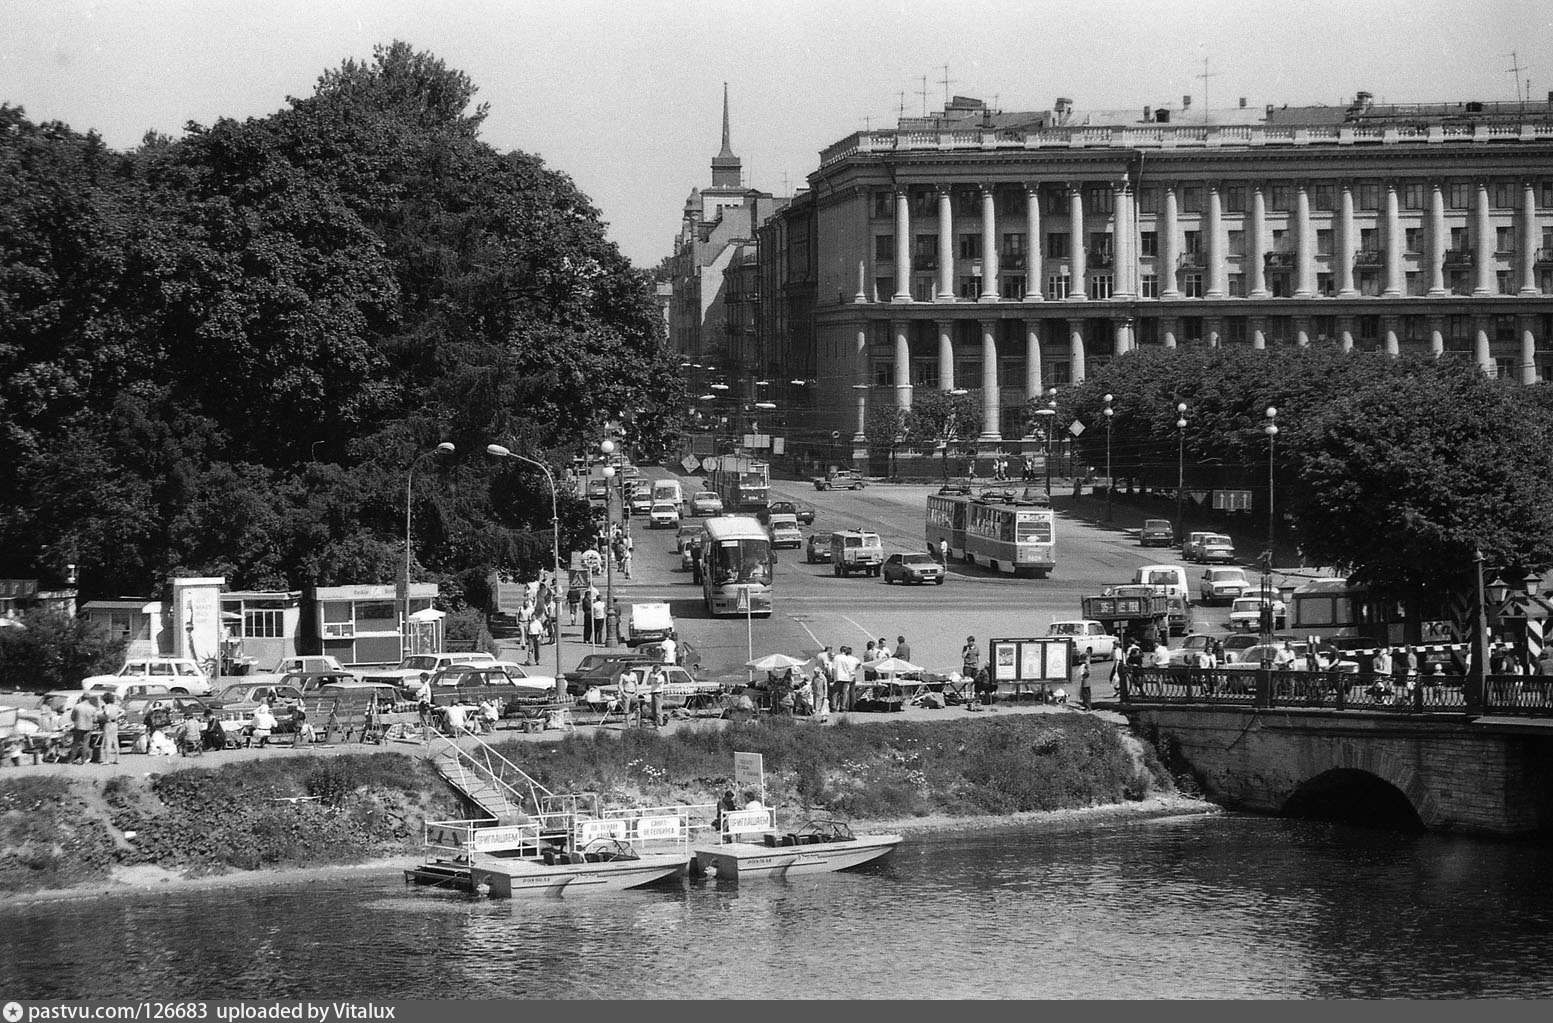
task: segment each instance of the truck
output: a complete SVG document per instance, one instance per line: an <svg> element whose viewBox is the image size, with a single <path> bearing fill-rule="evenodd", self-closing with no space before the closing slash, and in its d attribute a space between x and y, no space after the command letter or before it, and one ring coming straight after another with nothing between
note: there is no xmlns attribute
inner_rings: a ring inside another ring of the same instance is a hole
<svg viewBox="0 0 1553 1023"><path fill-rule="evenodd" d="M717 493L723 504L723 513L727 515L742 514L757 514L769 506L770 467L768 462L746 456L725 455L715 461L708 480L709 488Z"/></svg>
<svg viewBox="0 0 1553 1023"><path fill-rule="evenodd" d="M1154 638L1164 638L1169 631L1170 598L1146 584L1125 584L1105 588L1101 594L1081 596L1081 616L1083 620L1099 622L1110 632L1119 637L1129 636L1140 641L1149 640L1142 645L1149 646Z"/></svg>

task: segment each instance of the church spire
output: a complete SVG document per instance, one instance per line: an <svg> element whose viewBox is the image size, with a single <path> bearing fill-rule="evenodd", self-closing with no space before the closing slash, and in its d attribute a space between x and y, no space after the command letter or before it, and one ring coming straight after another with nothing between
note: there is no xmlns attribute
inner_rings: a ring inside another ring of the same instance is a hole
<svg viewBox="0 0 1553 1023"><path fill-rule="evenodd" d="M730 124L728 90L728 84L724 82L724 94L722 128L722 145L720 153L712 159L712 187L717 188L738 188L742 186L742 168L740 159L732 153L730 141Z"/></svg>

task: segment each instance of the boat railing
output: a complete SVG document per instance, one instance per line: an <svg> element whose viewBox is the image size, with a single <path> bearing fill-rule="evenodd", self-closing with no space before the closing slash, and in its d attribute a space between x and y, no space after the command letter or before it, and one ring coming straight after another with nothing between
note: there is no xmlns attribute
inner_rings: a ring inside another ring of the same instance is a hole
<svg viewBox="0 0 1553 1023"><path fill-rule="evenodd" d="M696 831L715 830L716 804L676 804L650 807L624 807L607 809L595 821L579 821L577 836L579 847L598 837L612 837L629 843L639 849L647 844L660 848L667 844L686 848Z"/></svg>
<svg viewBox="0 0 1553 1023"><path fill-rule="evenodd" d="M547 831L545 820L535 818L511 824L494 825L488 820L454 820L426 821L424 827L424 841L427 848L450 853L468 860L474 853L502 853L530 857L540 856L542 849L541 837Z"/></svg>
<svg viewBox="0 0 1553 1023"><path fill-rule="evenodd" d="M733 842L742 840L741 836L747 836L753 833L771 832L775 830L775 811L767 807L754 809L734 810L723 811L718 821L718 832L722 842Z"/></svg>

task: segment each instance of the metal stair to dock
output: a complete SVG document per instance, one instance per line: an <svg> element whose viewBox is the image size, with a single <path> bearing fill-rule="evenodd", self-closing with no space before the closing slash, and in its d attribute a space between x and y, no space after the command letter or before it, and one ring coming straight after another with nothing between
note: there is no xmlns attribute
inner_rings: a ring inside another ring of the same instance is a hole
<svg viewBox="0 0 1553 1023"><path fill-rule="evenodd" d="M453 788L465 796L495 825L537 824L539 837L565 844L573 822L581 816L596 816L596 805L579 804L579 797L555 794L476 736L464 736L462 741L470 746L466 749L446 736L435 735L428 756L433 766Z"/></svg>

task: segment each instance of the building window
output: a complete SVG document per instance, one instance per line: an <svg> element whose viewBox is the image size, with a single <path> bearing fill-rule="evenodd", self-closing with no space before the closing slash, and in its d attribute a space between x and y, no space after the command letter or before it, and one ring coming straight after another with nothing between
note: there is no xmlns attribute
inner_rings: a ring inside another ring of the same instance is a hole
<svg viewBox="0 0 1553 1023"><path fill-rule="evenodd" d="M1152 187L1138 189L1136 194L1139 213L1158 213L1160 202L1159 189Z"/></svg>
<svg viewBox="0 0 1553 1023"><path fill-rule="evenodd" d="M958 386L980 387L982 368L982 362L978 359L961 361L956 359L955 366L955 379Z"/></svg>
<svg viewBox="0 0 1553 1023"><path fill-rule="evenodd" d="M1089 298L1097 300L1107 299L1111 297L1114 284L1113 274L1090 274L1089 279Z"/></svg>
<svg viewBox="0 0 1553 1023"><path fill-rule="evenodd" d="M1051 214L1065 215L1070 212L1068 195L1065 189L1054 188L1044 190L1045 200L1045 213Z"/></svg>
<svg viewBox="0 0 1553 1023"><path fill-rule="evenodd" d="M1247 339L1247 318L1238 316L1224 318L1224 339L1226 343L1235 344L1245 344Z"/></svg>
<svg viewBox="0 0 1553 1023"><path fill-rule="evenodd" d="M1331 297L1335 294L1334 279L1334 274L1327 272L1318 272L1316 276L1316 291L1318 295L1325 297Z"/></svg>
<svg viewBox="0 0 1553 1023"><path fill-rule="evenodd" d="M1063 386L1071 383L1071 365L1068 361L1049 362L1044 373L1045 383L1051 386Z"/></svg>
<svg viewBox="0 0 1553 1023"><path fill-rule="evenodd" d="M1497 270L1496 274L1497 294L1502 295L1508 295L1513 293L1513 289L1511 281L1511 272L1507 270Z"/></svg>
<svg viewBox="0 0 1553 1023"><path fill-rule="evenodd" d="M1021 232L1016 233L1011 232L1002 234L1001 256L1007 259L1015 258L1023 259L1026 251L1026 235Z"/></svg>
<svg viewBox="0 0 1553 1023"><path fill-rule="evenodd" d="M1324 315L1311 318L1311 332L1317 339L1328 341L1333 340L1335 336L1335 317Z"/></svg>
<svg viewBox="0 0 1553 1023"><path fill-rule="evenodd" d="M126 611L110 611L108 629L110 638L127 640L131 637L132 629L132 615Z"/></svg>
<svg viewBox="0 0 1553 1023"><path fill-rule="evenodd" d="M982 257L981 237L980 233L963 233L958 236L958 254L961 259L978 259Z"/></svg>
<svg viewBox="0 0 1553 1023"><path fill-rule="evenodd" d="M1363 315L1356 318L1357 335L1359 340L1372 343L1378 339L1380 331L1380 317L1376 315Z"/></svg>
<svg viewBox="0 0 1553 1023"><path fill-rule="evenodd" d="M1244 275L1240 273L1233 273L1228 275L1227 280L1227 293L1229 297L1241 298L1245 296L1245 292Z"/></svg>
<svg viewBox="0 0 1553 1023"><path fill-rule="evenodd" d="M1289 297L1289 282L1287 273L1267 274L1265 281L1269 294L1273 298L1282 298Z"/></svg>
<svg viewBox="0 0 1553 1023"><path fill-rule="evenodd" d="M1245 256L1245 244L1246 232L1242 230L1228 230L1227 235L1227 253L1231 256Z"/></svg>
<svg viewBox="0 0 1553 1023"><path fill-rule="evenodd" d="M1356 276L1357 289L1361 295L1371 297L1378 297L1380 293L1380 279L1379 274L1373 271L1361 271Z"/></svg>
<svg viewBox="0 0 1553 1023"><path fill-rule="evenodd" d="M1140 298L1154 299L1158 298L1158 278L1156 274L1145 273L1141 275L1140 282Z"/></svg>
<svg viewBox="0 0 1553 1023"><path fill-rule="evenodd" d="M936 358L912 359L912 382L914 386L935 389L939 387L939 366Z"/></svg>
<svg viewBox="0 0 1553 1023"><path fill-rule="evenodd" d="M1329 211L1334 208L1334 193L1333 186L1329 184L1317 184L1310 189L1309 195L1312 210Z"/></svg>
<svg viewBox="0 0 1553 1023"><path fill-rule="evenodd" d="M1460 210L1470 208L1472 188L1469 182L1450 182L1447 187L1449 208Z"/></svg>
<svg viewBox="0 0 1553 1023"><path fill-rule="evenodd" d="M1201 246L1202 232L1194 230L1183 231L1183 253L1190 255L1200 255L1201 251Z"/></svg>
<svg viewBox="0 0 1553 1023"><path fill-rule="evenodd" d="M1374 183L1360 183L1357 188L1357 207L1362 210L1379 210L1379 186Z"/></svg>
<svg viewBox="0 0 1553 1023"><path fill-rule="evenodd" d="M957 296L964 299L975 299L979 297L981 292L981 277L966 274L958 276Z"/></svg>
<svg viewBox="0 0 1553 1023"><path fill-rule="evenodd" d="M878 387L893 387L894 381L894 363L890 360L876 360L873 364L873 386Z"/></svg>
<svg viewBox="0 0 1553 1023"><path fill-rule="evenodd" d="M914 240L913 262L915 267L923 269L930 269L936 266L938 234L917 234Z"/></svg>
<svg viewBox="0 0 1553 1023"><path fill-rule="evenodd" d="M1453 314L1448 319L1448 331L1447 336L1448 340L1461 344L1470 344L1473 340L1474 332L1471 315Z"/></svg>
<svg viewBox="0 0 1553 1023"><path fill-rule="evenodd" d="M1423 234L1421 228L1415 227L1406 227L1404 231L1404 251L1409 254L1418 254L1421 250L1421 246Z"/></svg>
<svg viewBox="0 0 1553 1023"><path fill-rule="evenodd" d="M1000 293L1002 298L1012 300L1022 300L1026 294L1026 277L1022 274L1011 274L1007 275L1000 275L999 282Z"/></svg>
<svg viewBox="0 0 1553 1023"><path fill-rule="evenodd" d="M895 205L895 197L893 192L885 191L875 191L873 195L873 218L878 219L885 219L893 217Z"/></svg>
<svg viewBox="0 0 1553 1023"><path fill-rule="evenodd" d="M1506 226L1495 227L1495 238L1496 252L1503 254L1514 251L1515 245L1515 228Z"/></svg>
<svg viewBox="0 0 1553 1023"><path fill-rule="evenodd" d="M930 301L936 297L936 278L932 275L914 275L912 285L912 298L917 301Z"/></svg>
<svg viewBox="0 0 1553 1023"><path fill-rule="evenodd" d="M1201 212L1203 205L1203 189L1198 186L1186 186L1181 189L1180 198L1180 208L1182 213L1196 213Z"/></svg>
<svg viewBox="0 0 1553 1023"><path fill-rule="evenodd" d="M1513 184L1508 182L1495 182L1490 185L1489 192L1492 207L1499 209L1512 209L1515 205L1515 188Z"/></svg>
<svg viewBox="0 0 1553 1023"><path fill-rule="evenodd" d="M1067 298L1070 279L1068 274L1050 274L1047 278L1047 284L1046 293L1047 297L1055 299Z"/></svg>
<svg viewBox="0 0 1553 1023"><path fill-rule="evenodd" d="M1183 293L1186 298L1203 298L1203 275L1199 273L1186 273L1184 279Z"/></svg>
<svg viewBox="0 0 1553 1023"><path fill-rule="evenodd" d="M284 612L279 610L245 610L243 616L243 638L284 638Z"/></svg>
<svg viewBox="0 0 1553 1023"><path fill-rule="evenodd" d="M894 262L894 248L895 238L893 234L875 235L875 248L874 257L876 262Z"/></svg>
<svg viewBox="0 0 1553 1023"><path fill-rule="evenodd" d="M1246 205L1246 190L1244 186L1230 186L1221 190L1223 208L1226 213L1243 213Z"/></svg>
<svg viewBox="0 0 1553 1023"><path fill-rule="evenodd" d="M1046 258L1061 259L1070 257L1069 239L1070 235L1066 232L1048 232L1046 238Z"/></svg>
<svg viewBox="0 0 1553 1023"><path fill-rule="evenodd" d="M1199 316L1187 316L1180 319L1180 340L1184 342L1200 342L1203 337L1203 318Z"/></svg>
<svg viewBox="0 0 1553 1023"><path fill-rule="evenodd" d="M1293 323L1292 316L1269 316L1265 323L1265 340L1270 344L1282 344L1287 343L1292 339Z"/></svg>
<svg viewBox="0 0 1553 1023"><path fill-rule="evenodd" d="M1452 294L1466 296L1472 294L1472 284L1468 272L1460 269L1448 271L1447 276L1448 288Z"/></svg>
<svg viewBox="0 0 1553 1023"><path fill-rule="evenodd" d="M1553 269L1545 268L1537 268L1536 275L1537 286L1544 296L1553 295ZM1547 337L1553 336L1545 332L1540 336Z"/></svg>
<svg viewBox="0 0 1553 1023"><path fill-rule="evenodd" d="M1470 234L1467 227L1450 227L1450 248L1459 253L1464 253L1470 248Z"/></svg>
<svg viewBox="0 0 1553 1023"><path fill-rule="evenodd" d="M1416 271L1406 271L1404 275L1405 283L1405 294L1412 296L1424 296L1427 291L1422 275Z"/></svg>
<svg viewBox="0 0 1553 1023"><path fill-rule="evenodd" d="M1140 236L1140 255L1144 257L1158 257L1158 236L1156 231L1141 231Z"/></svg>
<svg viewBox="0 0 1553 1023"><path fill-rule="evenodd" d="M1144 317L1136 320L1137 341L1140 345L1145 344L1159 344L1159 320L1155 317Z"/></svg>
<svg viewBox="0 0 1553 1023"><path fill-rule="evenodd" d="M1428 333L1425 316L1415 314L1411 314L1399 318L1399 334L1402 339L1412 341L1421 341L1427 339Z"/></svg>
<svg viewBox="0 0 1553 1023"><path fill-rule="evenodd" d="M1099 267L1112 265L1112 250L1111 235L1106 231L1090 232L1088 250L1091 265Z"/></svg>
<svg viewBox="0 0 1553 1023"><path fill-rule="evenodd" d="M875 281L875 288L874 301L880 301L881 299L887 301L894 296L895 283L893 277L878 277Z"/></svg>
<svg viewBox="0 0 1553 1023"><path fill-rule="evenodd" d="M1513 379L1515 367L1515 360L1506 358L1497 358L1494 360L1496 376L1503 379Z"/></svg>
<svg viewBox="0 0 1553 1023"><path fill-rule="evenodd" d="M1493 317L1494 341L1503 343L1514 342L1517 336L1516 327L1516 317L1512 315L1497 315Z"/></svg>
<svg viewBox="0 0 1553 1023"><path fill-rule="evenodd" d="M1275 211L1289 211L1291 204L1291 188L1286 185L1274 185L1267 189L1267 209Z"/></svg>
<svg viewBox="0 0 1553 1023"><path fill-rule="evenodd" d="M980 216L980 198L978 193L973 190L957 189L952 194L952 201L955 216L963 218L975 218Z"/></svg>
<svg viewBox="0 0 1553 1023"><path fill-rule="evenodd" d="M1083 200L1086 214L1109 214L1113 212L1114 206L1114 191L1107 187L1090 187L1083 192Z"/></svg>
<svg viewBox="0 0 1553 1023"><path fill-rule="evenodd" d="M1409 183L1403 185L1401 189L1401 200L1402 208L1408 210L1424 210L1424 186L1419 183Z"/></svg>
<svg viewBox="0 0 1553 1023"><path fill-rule="evenodd" d="M1330 229L1317 229L1316 234L1316 254L1322 256L1331 256L1333 252L1333 244L1334 232Z"/></svg>
<svg viewBox="0 0 1553 1023"><path fill-rule="evenodd" d="M1375 253L1379 251L1379 228L1360 228L1360 251L1366 253Z"/></svg>

